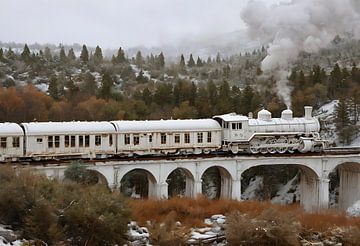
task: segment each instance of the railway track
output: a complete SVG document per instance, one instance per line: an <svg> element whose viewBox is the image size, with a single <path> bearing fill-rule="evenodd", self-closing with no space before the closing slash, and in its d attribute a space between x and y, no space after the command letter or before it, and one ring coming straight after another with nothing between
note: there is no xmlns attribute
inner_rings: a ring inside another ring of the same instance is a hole
<svg viewBox="0 0 360 246"><path fill-rule="evenodd" d="M343 155L360 154L360 147L332 147L318 153L313 152L305 153L297 153L289 154L291 153L281 154L255 154L244 153L234 154L222 152L206 154L177 155L167 156L134 156L130 157L126 156L113 156L108 158L88 159L81 159L83 162L91 164L91 163L104 162L116 161L129 162L165 160L168 161L174 160L199 159L217 158L236 157L240 156L249 157L288 157L314 156L335 155ZM37 161L31 160L25 160L13 162L7 164L14 165L30 165L35 166L58 165L65 165L80 159L75 158L67 158L57 159L53 159Z"/></svg>

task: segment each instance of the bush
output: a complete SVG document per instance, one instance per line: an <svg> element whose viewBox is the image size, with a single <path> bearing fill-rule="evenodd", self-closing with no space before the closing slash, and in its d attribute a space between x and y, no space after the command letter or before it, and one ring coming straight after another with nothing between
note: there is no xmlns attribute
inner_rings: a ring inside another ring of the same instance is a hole
<svg viewBox="0 0 360 246"><path fill-rule="evenodd" d="M231 213L227 218L226 235L229 245L275 245L279 246L286 245L299 245L298 237L300 224L292 219L292 215L288 214L280 214L273 209L268 209L256 218L251 218L247 215L236 212Z"/></svg>
<svg viewBox="0 0 360 246"><path fill-rule="evenodd" d="M100 185L87 186L72 182L60 183L55 180L49 180L44 176L32 173L30 171L20 170L15 171L9 167L0 167L0 180L1 184L0 189L0 223L9 225L16 229L23 231L23 237L54 245L67 245L70 241L72 245L109 245L120 244L124 242L126 232L130 214L127 203L119 193L112 193L107 187Z"/></svg>
<svg viewBox="0 0 360 246"><path fill-rule="evenodd" d="M68 180L79 183L80 184L86 184L84 185L94 184L98 183L98 176L93 171L89 170L87 170L85 165L81 162L75 161L71 163L71 165L65 170L64 175L65 179Z"/></svg>

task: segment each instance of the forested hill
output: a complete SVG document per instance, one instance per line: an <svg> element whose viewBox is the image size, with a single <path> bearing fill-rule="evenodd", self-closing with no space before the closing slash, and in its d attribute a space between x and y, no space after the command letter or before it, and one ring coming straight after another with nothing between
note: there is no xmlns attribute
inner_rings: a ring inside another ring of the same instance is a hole
<svg viewBox="0 0 360 246"><path fill-rule="evenodd" d="M246 115L265 107L278 116L286 107L276 94L275 79L263 77L260 64L266 55L266 48L226 57L219 53L214 57L194 57L190 54L179 55L175 62L168 61L166 54L160 53L143 56L139 50L135 57L128 57L121 47L111 58L105 58L102 49L98 46L90 52L84 44L79 52L74 52L74 48L62 46L32 50L25 44L21 50L4 47L0 48L0 121L11 121L15 122L34 121L100 120L129 119L202 118L224 113L235 112ZM319 54L302 53L289 76L289 84L292 88L292 108L297 116L303 115L303 105L313 105L316 109L333 100L339 100L334 121L343 142L349 142L354 133L358 131L357 123L359 118L360 100L360 41L346 41L336 38L330 48L321 50Z"/></svg>

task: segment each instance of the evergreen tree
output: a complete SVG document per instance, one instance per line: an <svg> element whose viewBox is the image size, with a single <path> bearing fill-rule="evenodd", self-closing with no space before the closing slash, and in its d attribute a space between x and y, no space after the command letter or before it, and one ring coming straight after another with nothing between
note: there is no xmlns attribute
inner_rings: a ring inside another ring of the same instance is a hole
<svg viewBox="0 0 360 246"><path fill-rule="evenodd" d="M342 80L341 82L342 78L341 70L338 64L336 63L333 69L330 74L330 81L328 89L328 95L331 99L336 98L336 97L342 90L341 86Z"/></svg>
<svg viewBox="0 0 360 246"><path fill-rule="evenodd" d="M21 52L21 57L24 62L29 62L31 53L29 48L28 47L26 43L23 50L22 54Z"/></svg>
<svg viewBox="0 0 360 246"><path fill-rule="evenodd" d="M3 49L1 47L0 50L0 61L5 61Z"/></svg>
<svg viewBox="0 0 360 246"><path fill-rule="evenodd" d="M207 60L207 64L211 64L212 62L212 60L210 56L209 56Z"/></svg>
<svg viewBox="0 0 360 246"><path fill-rule="evenodd" d="M142 51L137 51L135 60L135 64L140 68L142 68L144 62L143 59L141 52Z"/></svg>
<svg viewBox="0 0 360 246"><path fill-rule="evenodd" d="M10 48L12 47L9 47L6 54L6 58L10 60L15 60L16 56L16 55L12 49Z"/></svg>
<svg viewBox="0 0 360 246"><path fill-rule="evenodd" d="M218 51L216 58L216 63L221 63L221 57L219 52Z"/></svg>
<svg viewBox="0 0 360 246"><path fill-rule="evenodd" d="M84 44L82 48L81 54L80 55L80 59L83 63L87 63L89 60L89 53L87 48L85 44Z"/></svg>
<svg viewBox="0 0 360 246"><path fill-rule="evenodd" d="M88 72L84 74L83 79L84 83L83 84L82 90L89 95L93 96L94 95L96 94L97 89L97 85L95 79L95 77L89 72Z"/></svg>
<svg viewBox="0 0 360 246"><path fill-rule="evenodd" d="M229 113L232 109L232 105L230 91L230 87L227 81L225 80L224 80L219 89L219 100L217 104L218 106L218 113L220 114Z"/></svg>
<svg viewBox="0 0 360 246"><path fill-rule="evenodd" d="M68 52L68 55L67 56L70 61L72 61L76 60L76 58L73 48L70 48Z"/></svg>
<svg viewBox="0 0 360 246"><path fill-rule="evenodd" d="M102 63L103 61L103 56L101 48L98 46L96 46L94 54L92 59L93 59L95 65L98 65Z"/></svg>
<svg viewBox="0 0 360 246"><path fill-rule="evenodd" d="M45 47L44 54L45 59L48 61L52 61L52 56L51 51L49 47Z"/></svg>
<svg viewBox="0 0 360 246"><path fill-rule="evenodd" d="M123 49L120 47L118 50L116 58L116 64L118 64L125 63L126 61L125 53Z"/></svg>
<svg viewBox="0 0 360 246"><path fill-rule="evenodd" d="M335 116L335 124L337 132L338 132L338 136L341 142L345 144L350 144L354 133L354 129L351 125L351 120L349 114L349 108L347 100L343 97L341 97L336 107L334 112Z"/></svg>
<svg viewBox="0 0 360 246"><path fill-rule="evenodd" d="M60 61L64 63L68 60L67 59L64 48L65 47L61 46L60 53Z"/></svg>
<svg viewBox="0 0 360 246"><path fill-rule="evenodd" d="M50 77L50 84L49 82L48 92L50 96L56 100L58 100L60 96L59 97L59 92L58 85L56 77L52 77L51 79Z"/></svg>
<svg viewBox="0 0 360 246"><path fill-rule="evenodd" d="M183 54L181 54L180 61L179 65L182 70L185 68L185 59Z"/></svg>
<svg viewBox="0 0 360 246"><path fill-rule="evenodd" d="M190 68L195 66L195 62L193 58L192 54L190 54L190 57L187 64L189 66L187 67L191 67Z"/></svg>
<svg viewBox="0 0 360 246"><path fill-rule="evenodd" d="M197 59L196 65L197 67L201 67L203 64L202 60L201 60L199 56Z"/></svg>
<svg viewBox="0 0 360 246"><path fill-rule="evenodd" d="M103 74L102 79L102 81L100 89L100 97L105 99L109 99L110 98L112 93L112 89L114 82L109 72L105 71Z"/></svg>
<svg viewBox="0 0 360 246"><path fill-rule="evenodd" d="M163 53L162 51L159 55L157 61L158 59L158 64L160 69L164 68L165 66L165 58L163 54Z"/></svg>

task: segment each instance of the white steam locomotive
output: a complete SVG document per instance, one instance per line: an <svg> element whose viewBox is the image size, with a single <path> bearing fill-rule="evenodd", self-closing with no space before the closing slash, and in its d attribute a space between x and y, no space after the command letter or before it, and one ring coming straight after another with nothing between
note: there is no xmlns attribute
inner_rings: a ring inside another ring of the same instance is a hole
<svg viewBox="0 0 360 246"><path fill-rule="evenodd" d="M264 109L259 112L257 119L232 113L213 117L213 119L181 120L122 121L98 122L38 122L15 124L17 123L0 123L0 161L15 161L23 159L39 160L69 158L104 158L112 156L191 154L210 153L216 151L230 151L235 154L241 152L246 152L254 154L281 153L298 151L303 153L311 151L320 151L327 147L328 142L320 138L319 134L320 126L318 120L312 116L312 107L305 107L305 116L298 118L293 117L292 111L288 109L283 111L281 118L272 118L270 112Z"/></svg>

